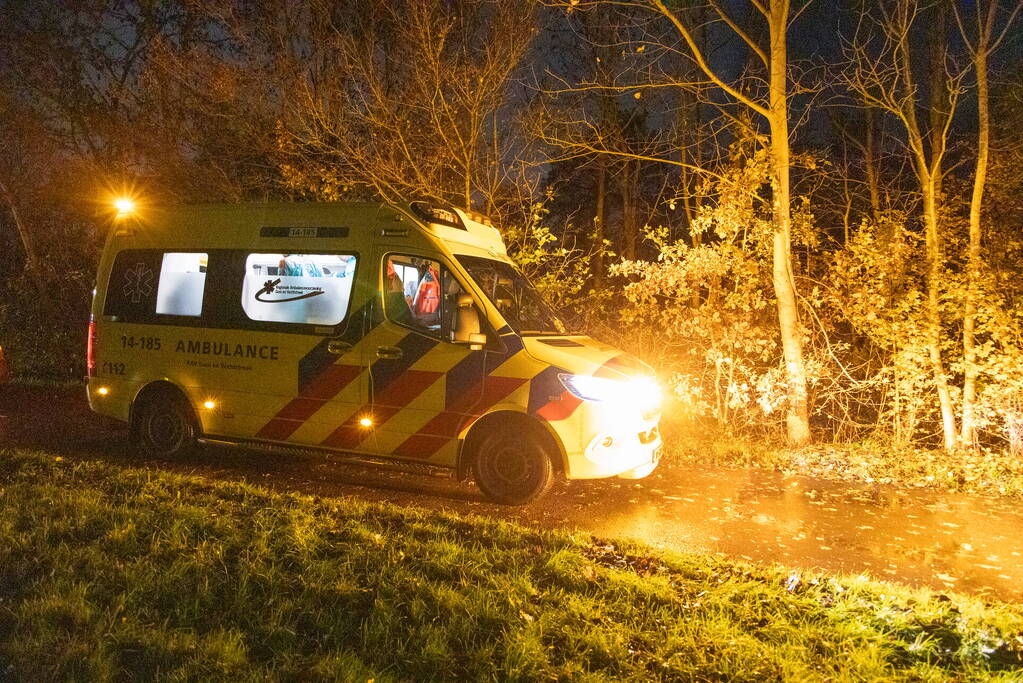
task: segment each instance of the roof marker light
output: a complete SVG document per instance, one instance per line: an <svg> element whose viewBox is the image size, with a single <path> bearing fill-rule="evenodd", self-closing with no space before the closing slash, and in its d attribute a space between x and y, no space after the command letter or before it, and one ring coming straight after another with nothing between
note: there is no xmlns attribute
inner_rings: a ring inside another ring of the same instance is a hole
<svg viewBox="0 0 1023 683"><path fill-rule="evenodd" d="M135 203L130 197L120 197L114 200L113 204L117 211L119 217L125 216L134 212L135 208Z"/></svg>

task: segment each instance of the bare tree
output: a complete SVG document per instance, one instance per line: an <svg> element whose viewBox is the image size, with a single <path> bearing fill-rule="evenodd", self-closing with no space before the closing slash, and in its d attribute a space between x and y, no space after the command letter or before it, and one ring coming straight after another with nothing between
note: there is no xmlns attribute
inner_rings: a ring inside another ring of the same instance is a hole
<svg viewBox="0 0 1023 683"><path fill-rule="evenodd" d="M767 39L766 48L739 25L716 0L709 3L718 17L748 48L758 63L767 73L766 94L759 94L727 78L714 67L696 39L694 28L681 13L672 11L662 0L651 0L652 7L671 22L683 39L697 65L714 86L766 121L769 129L772 166L773 248L773 279L787 383L787 408L786 421L788 440L793 445L802 445L810 441L807 377L804 362L791 249L791 205L789 103L789 69L787 43L788 29L795 13L789 0L749 0L766 23Z"/></svg>
<svg viewBox="0 0 1023 683"><path fill-rule="evenodd" d="M976 76L976 91L978 112L977 157L970 203L967 281L963 313L963 350L964 372L960 439L965 447L976 444L976 421L975 408L979 370L977 362L976 335L976 322L978 287L982 267L981 244L983 235L982 226L982 212L990 149L990 130L988 69L989 57L1001 45L1023 6L1023 1L1015 2L1001 26L997 26L1000 4L998 0L988 0L986 10L982 1L978 0L975 7L975 31L968 28L957 5L953 3L955 18L961 35L969 50Z"/></svg>
<svg viewBox="0 0 1023 683"><path fill-rule="evenodd" d="M956 420L949 382L942 354L942 324L940 300L944 267L940 231L942 165L948 149L951 128L965 71L955 69L946 58L944 43L932 46L931 75L940 74L940 83L930 83L930 92L944 92L944 100L938 106L933 98L927 110L930 126L921 125L918 115L922 97L913 64L911 36L928 34L919 31L924 21L924 8L918 0L890 0L862 13L856 34L846 48L847 64L842 76L846 85L866 104L889 113L901 124L919 189L925 236L927 269L925 310L927 349L942 420L943 444L946 450L956 450L958 442ZM940 70L934 68L934 54L939 55Z"/></svg>
<svg viewBox="0 0 1023 683"><path fill-rule="evenodd" d="M671 9L663 0L572 2L564 3L570 11L585 11L601 5L612 5L620 11L638 14L645 11L670 29L665 33L656 33L641 40L641 49L653 45L674 56L684 56L689 64L674 73L646 73L646 80L624 84L591 82L564 88L560 92L594 90L619 93L633 90L638 98L642 92L664 87L700 94L712 89L723 94L727 102L706 101L728 122L745 127L747 118L730 110L737 106L766 122L772 163L772 272L785 369L787 401L786 427L789 442L798 446L810 441L808 394L791 249L792 216L791 211L789 96L790 73L786 40L790 23L802 10L793 10L790 0L750 0L751 9L766 23L766 46L757 41L753 33L746 30L715 0L706 8ZM700 162L699 155L680 154L678 147L667 151L657 145L641 150L624 149L608 143L608 134L584 118L575 131L548 129L543 139L570 154L603 153L630 160L657 161L697 173L716 175ZM726 76L726 70L711 64L711 56L703 37L703 24L710 17L749 50L754 69L765 77ZM678 136L667 137L677 144Z"/></svg>
<svg viewBox="0 0 1023 683"><path fill-rule="evenodd" d="M16 112L14 103L5 97L0 101L0 135L5 141L5 147L8 153L0 164L0 205L5 205L14 224L24 255L26 269L33 274L39 271L39 261L33 239L19 209L19 200L16 196L11 179L14 175L21 176L28 175L22 156L25 146L18 144L21 132L12 129L24 123L25 112Z"/></svg>
<svg viewBox="0 0 1023 683"><path fill-rule="evenodd" d="M515 141L510 133L515 123L506 107L511 96L512 76L536 35L535 5L530 0L471 0L459 3L379 1L342 9L322 0L311 4L317 60L307 60L300 53L286 72L296 74L299 84L285 125L283 141L301 172L341 189L348 188L388 200L413 195L491 211L499 200ZM283 25L280 34L286 38L291 27Z"/></svg>
<svg viewBox="0 0 1023 683"><path fill-rule="evenodd" d="M538 93L531 103L530 134L546 146L543 163L581 162L579 171L595 173L594 218L593 242L600 246L606 238L617 237L616 252L628 259L635 259L651 204L645 195L644 172L654 163L670 163L670 138L650 124L650 113L672 106L667 90L659 95L648 53L644 54L652 31L649 13L645 9L598 2L581 5L563 5L567 10L558 23L567 38L549 47L555 65L548 66L533 84ZM606 270L606 250L596 249L592 284L598 288ZM613 199L620 199L617 230L612 230Z"/></svg>

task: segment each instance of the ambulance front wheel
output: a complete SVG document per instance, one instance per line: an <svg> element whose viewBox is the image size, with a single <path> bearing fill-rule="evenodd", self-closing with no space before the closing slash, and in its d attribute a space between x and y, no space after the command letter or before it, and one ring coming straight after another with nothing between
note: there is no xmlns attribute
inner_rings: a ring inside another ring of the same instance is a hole
<svg viewBox="0 0 1023 683"><path fill-rule="evenodd" d="M195 418L185 398L169 391L159 391L139 398L132 419L132 431L137 448L145 455L166 458L177 457L185 454L194 448L198 432Z"/></svg>
<svg viewBox="0 0 1023 683"><path fill-rule="evenodd" d="M508 505L522 505L532 502L546 493L552 485L555 473L551 459L539 438L529 430L514 430L506 428L496 430L481 440L476 454L474 471L477 485L487 498L495 502Z"/></svg>

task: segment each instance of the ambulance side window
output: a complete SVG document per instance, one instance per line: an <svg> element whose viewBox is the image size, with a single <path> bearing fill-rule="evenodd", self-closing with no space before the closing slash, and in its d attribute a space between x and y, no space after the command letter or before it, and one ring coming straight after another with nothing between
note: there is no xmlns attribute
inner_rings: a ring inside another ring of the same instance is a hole
<svg viewBox="0 0 1023 683"><path fill-rule="evenodd" d="M325 326L336 326L346 318L351 298L357 257L350 254L249 253L245 260L241 297L241 306L250 321Z"/></svg>
<svg viewBox="0 0 1023 683"><path fill-rule="evenodd" d="M466 292L444 265L435 260L410 255L392 254L386 257L383 284L383 291L385 314L389 320L411 328L433 337L450 340L454 314L458 295Z"/></svg>
<svg viewBox="0 0 1023 683"><path fill-rule="evenodd" d="M178 253L168 252L163 255L157 291L155 312L159 315L167 315L199 317L202 313L209 254L192 252Z"/></svg>

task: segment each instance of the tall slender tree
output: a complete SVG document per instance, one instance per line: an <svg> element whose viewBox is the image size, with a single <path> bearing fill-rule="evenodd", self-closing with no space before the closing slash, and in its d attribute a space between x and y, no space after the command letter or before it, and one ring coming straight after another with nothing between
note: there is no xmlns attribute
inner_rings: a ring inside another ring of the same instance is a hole
<svg viewBox="0 0 1023 683"><path fill-rule="evenodd" d="M978 122L977 137L977 157L970 200L969 221L969 242L967 258L967 282L963 310L963 359L964 371L960 438L963 446L973 446L976 442L976 402L979 371L977 360L976 333L977 300L980 275L983 266L981 248L983 236L982 213L990 150L990 129L989 58L1002 43L1023 7L1023 1L1016 1L999 27L998 20L1000 1L992 0L978 0L975 6L975 27L971 31L957 5L953 4L954 15L961 35L970 53L975 73Z"/></svg>
<svg viewBox="0 0 1023 683"><path fill-rule="evenodd" d="M767 45L761 44L731 16L717 0L709 2L718 19L749 49L755 62L767 72L767 93L758 93L727 77L713 65L696 37L696 28L684 13L672 10L663 0L650 0L650 6L673 25L699 68L711 83L767 123L772 170L773 245L772 249L773 281L787 385L787 404L786 423L788 440L793 446L810 442L808 384L804 358L791 245L792 221L791 204L792 196L790 172L789 80L790 76L787 40L790 23L798 13L789 0L749 0L766 23Z"/></svg>
<svg viewBox="0 0 1023 683"><path fill-rule="evenodd" d="M952 69L946 57L947 43L931 44L929 72L939 83L924 82L926 90L921 89L914 63L914 36L927 37L929 33L920 31L928 17L926 7L918 0L890 0L862 11L858 31L846 47L847 63L841 78L859 100L890 114L901 126L920 195L921 217L925 236L926 290L924 306L926 348L941 416L943 445L949 451L957 449L958 436L950 383L943 354L943 324L941 310L941 294L944 281L944 260L939 222L943 206L941 191L943 164L948 150L952 125L965 71ZM918 111L922 107L926 113L925 123L921 123ZM932 94L929 104L923 100L926 91ZM935 99L935 92L943 94L943 99Z"/></svg>

